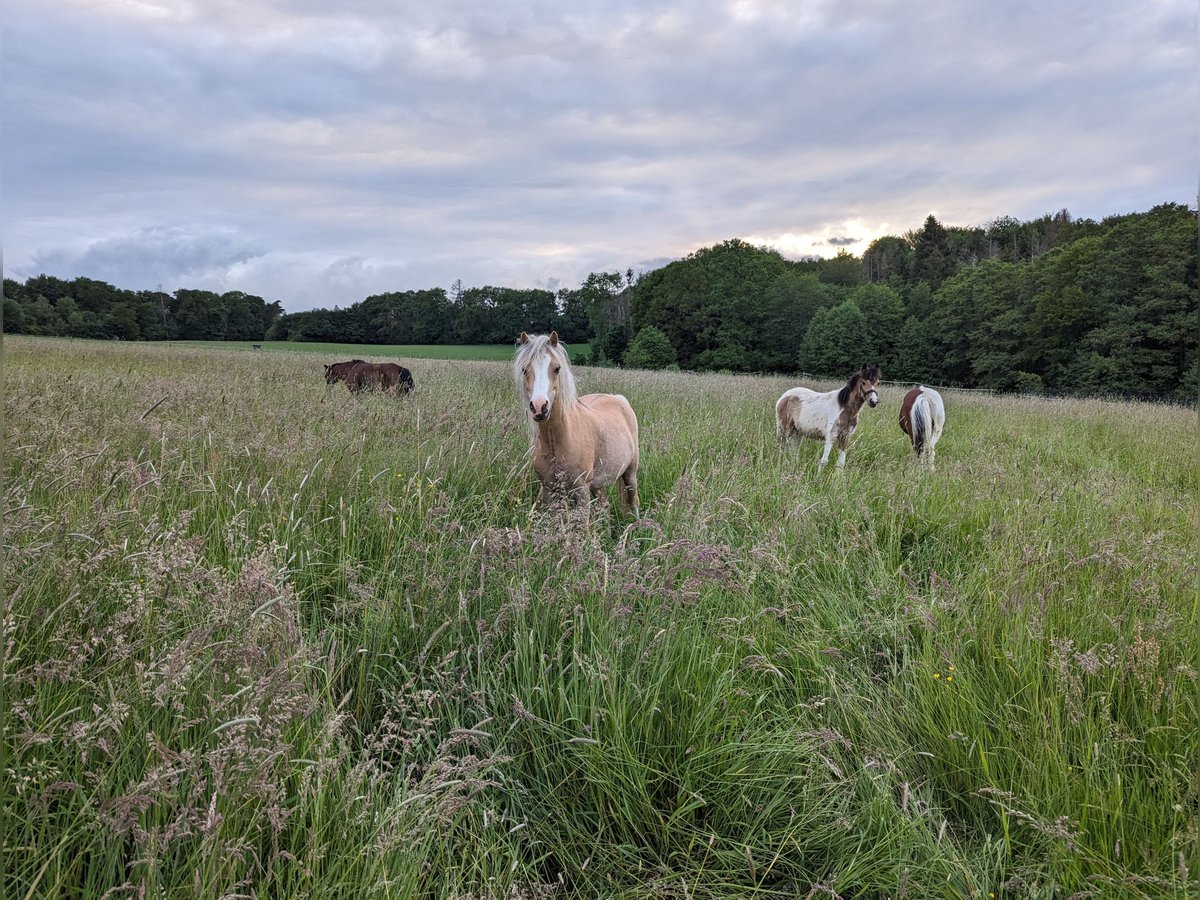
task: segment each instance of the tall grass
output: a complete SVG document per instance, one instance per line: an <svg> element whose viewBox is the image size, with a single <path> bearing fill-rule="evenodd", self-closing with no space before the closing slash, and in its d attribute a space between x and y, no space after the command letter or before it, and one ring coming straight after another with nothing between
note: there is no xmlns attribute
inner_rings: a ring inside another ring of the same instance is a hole
<svg viewBox="0 0 1200 900"><path fill-rule="evenodd" d="M504 360L512 357L512 345L489 345L417 344L395 345L324 342L262 341L258 342L240 341L174 341L168 346L203 349L248 350L259 347L267 352L280 351L328 355L327 362L334 358L343 359L354 357L400 357L416 359ZM576 353L588 353L589 344L572 345Z"/></svg>
<svg viewBox="0 0 1200 900"><path fill-rule="evenodd" d="M1184 897L1200 888L1200 830L1195 411L1166 406L951 395L937 473L918 472L895 420L901 390L884 391L881 409L864 411L844 473L816 471L818 444L782 451L774 445L772 404L788 383L781 379L579 370L582 389L626 393L642 421L642 521L603 518L582 532L535 505L523 424L504 364L426 361L415 397L354 396L324 386L319 367L301 356L8 338L5 342L5 523L4 882L10 896L519 897L579 896Z"/></svg>

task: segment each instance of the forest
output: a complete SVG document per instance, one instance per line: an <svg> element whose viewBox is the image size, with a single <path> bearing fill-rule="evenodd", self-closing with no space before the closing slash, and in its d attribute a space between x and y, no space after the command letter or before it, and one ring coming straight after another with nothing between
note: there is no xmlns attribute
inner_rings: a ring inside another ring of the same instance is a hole
<svg viewBox="0 0 1200 900"><path fill-rule="evenodd" d="M4 283L5 332L137 340L194 339L317 341L377 344L507 344L517 332L557 330L568 344L591 342L590 353L576 354L577 362L647 368L793 373L835 378L866 362L880 362L888 379L1031 393L1119 395L1195 402L1197 382L1197 215L1184 204L1163 204L1145 212L1094 219L1073 219L1066 209L1025 222L1004 216L980 227L946 226L930 214L918 230L874 240L860 257L842 251L832 258L795 260L733 238L646 273L592 273L579 288L557 290L454 286L374 295L348 307L284 313L281 304L238 292L132 292L86 278L65 281L45 275Z"/></svg>
<svg viewBox="0 0 1200 900"><path fill-rule="evenodd" d="M161 291L120 289L105 282L83 277L67 280L43 274L20 282L4 278L3 329L5 333L121 340L234 340L261 341L273 322L284 313L279 301L267 302L261 297L236 291L220 294L205 290L180 289L171 294Z"/></svg>

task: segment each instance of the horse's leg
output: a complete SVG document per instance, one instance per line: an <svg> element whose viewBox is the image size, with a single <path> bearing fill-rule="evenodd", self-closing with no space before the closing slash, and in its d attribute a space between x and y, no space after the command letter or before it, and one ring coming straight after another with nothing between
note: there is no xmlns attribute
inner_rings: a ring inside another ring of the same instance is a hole
<svg viewBox="0 0 1200 900"><path fill-rule="evenodd" d="M849 435L839 435L837 442L838 444L838 454L837 469L843 469L845 465L845 461L848 447L849 439Z"/></svg>
<svg viewBox="0 0 1200 900"><path fill-rule="evenodd" d="M636 470L631 467L620 476L618 497L624 512L636 518L640 518L639 507L639 500L637 490L637 479Z"/></svg>
<svg viewBox="0 0 1200 900"><path fill-rule="evenodd" d="M825 438L824 449L823 453L819 461L818 467L823 468L828 461L833 443L833 437L831 433L827 433Z"/></svg>
<svg viewBox="0 0 1200 900"><path fill-rule="evenodd" d="M604 512L608 510L611 504L607 488L598 488L592 486L589 492L590 494L589 501L595 504L599 511Z"/></svg>

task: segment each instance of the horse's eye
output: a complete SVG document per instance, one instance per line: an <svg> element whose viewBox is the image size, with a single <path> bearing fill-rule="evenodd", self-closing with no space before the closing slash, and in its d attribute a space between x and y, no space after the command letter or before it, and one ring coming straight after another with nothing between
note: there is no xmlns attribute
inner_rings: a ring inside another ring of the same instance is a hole
<svg viewBox="0 0 1200 900"><path fill-rule="evenodd" d="M556 374L560 372L561 368L561 366L560 365L556 365L554 369L554 371Z"/></svg>
<svg viewBox="0 0 1200 900"><path fill-rule="evenodd" d="M523 375L527 375L528 373L528 367L523 367L521 371Z"/></svg>

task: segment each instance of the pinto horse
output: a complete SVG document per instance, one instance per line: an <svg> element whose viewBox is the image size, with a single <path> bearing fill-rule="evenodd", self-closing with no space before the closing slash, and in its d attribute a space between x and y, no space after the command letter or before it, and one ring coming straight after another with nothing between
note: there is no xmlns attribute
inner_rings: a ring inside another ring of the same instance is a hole
<svg viewBox="0 0 1200 900"><path fill-rule="evenodd" d="M607 487L619 481L618 496L623 511L638 516L637 472L639 464L637 417L624 396L611 394L579 395L566 351L555 331L547 335L520 334L513 370L522 404L528 418L533 465L541 483L539 499L554 495L573 500L582 508L584 523L588 522L590 502L594 497L603 505L607 503Z"/></svg>
<svg viewBox="0 0 1200 900"><path fill-rule="evenodd" d="M852 375L842 388L823 393L800 387L790 389L779 398L775 406L778 440L783 443L789 439L811 438L824 441L824 451L820 459L819 468L827 463L832 445L836 440L839 451L837 467L843 469L849 441L856 428L859 411L865 403L873 408L878 404L877 386L881 378L881 371L878 365L864 367Z"/></svg>
<svg viewBox="0 0 1200 900"><path fill-rule="evenodd" d="M919 385L909 391L905 396L902 403L899 418L900 427L910 439L918 461L923 457L931 470L934 468L936 443L940 440L944 427L945 413L942 397L935 389Z"/></svg>

